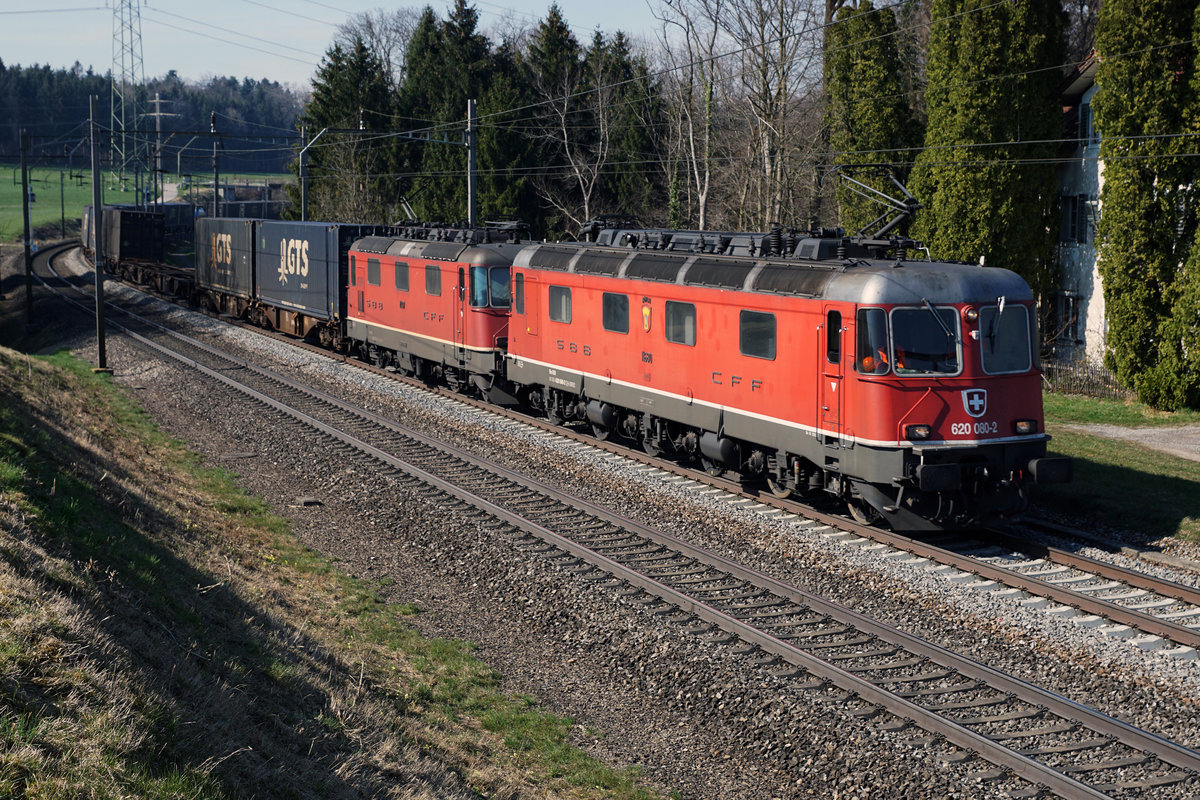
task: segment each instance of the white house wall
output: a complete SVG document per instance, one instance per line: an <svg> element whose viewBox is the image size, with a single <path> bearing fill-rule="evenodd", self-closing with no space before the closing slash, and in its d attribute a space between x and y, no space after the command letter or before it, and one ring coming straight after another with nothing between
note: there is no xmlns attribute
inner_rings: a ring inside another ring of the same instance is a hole
<svg viewBox="0 0 1200 800"><path fill-rule="evenodd" d="M1086 195L1088 199L1087 228L1084 242L1059 242L1059 263L1062 271L1064 306L1074 303L1074 325L1060 334L1058 350L1061 357L1069 359L1084 357L1090 360L1099 360L1103 357L1106 328L1103 290L1097 267L1095 241L1095 229L1099 214L1099 200L1102 183L1102 170L1098 158L1098 138L1087 138L1081 130L1080 140L1072 158L1060 171L1060 197ZM1082 104L1089 105L1098 87L1092 86L1082 95ZM1059 323L1066 327L1066 319Z"/></svg>

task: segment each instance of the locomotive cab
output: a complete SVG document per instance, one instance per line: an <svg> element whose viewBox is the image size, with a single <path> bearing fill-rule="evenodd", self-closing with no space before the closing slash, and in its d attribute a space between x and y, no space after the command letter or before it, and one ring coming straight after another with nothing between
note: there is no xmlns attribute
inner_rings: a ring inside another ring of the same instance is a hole
<svg viewBox="0 0 1200 800"><path fill-rule="evenodd" d="M1046 435L1043 430L1035 312L1031 297L1010 301L1003 294L979 302L933 303L927 298L904 305L859 306L855 316L858 428L854 433L869 461L859 467L868 478L854 487L851 505L863 518L882 516L899 528L937 527L1020 513L1028 504L1028 483L1069 481L1071 460L1045 457Z"/></svg>

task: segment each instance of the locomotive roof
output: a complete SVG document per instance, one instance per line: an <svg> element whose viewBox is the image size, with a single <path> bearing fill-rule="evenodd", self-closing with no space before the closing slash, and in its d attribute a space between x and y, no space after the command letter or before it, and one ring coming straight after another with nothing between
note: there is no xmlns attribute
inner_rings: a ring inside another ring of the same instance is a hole
<svg viewBox="0 0 1200 800"><path fill-rule="evenodd" d="M410 259L444 261L486 266L511 264L521 245L505 243L477 243L458 241L434 241L385 236L368 236L354 242L352 249L359 252L392 256Z"/></svg>
<svg viewBox="0 0 1200 800"><path fill-rule="evenodd" d="M1018 274L1005 269L950 262L869 259L861 258L812 260L791 258L759 258L705 254L677 253L575 243L529 245L518 254L513 266L721 289L787 295L872 304L888 304L985 302L1003 295L1010 301L1032 300L1032 291Z"/></svg>

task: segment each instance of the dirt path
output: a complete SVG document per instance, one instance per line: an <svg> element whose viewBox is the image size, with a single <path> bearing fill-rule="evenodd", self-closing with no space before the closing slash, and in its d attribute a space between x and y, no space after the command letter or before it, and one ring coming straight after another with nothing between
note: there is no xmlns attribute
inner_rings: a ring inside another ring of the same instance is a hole
<svg viewBox="0 0 1200 800"><path fill-rule="evenodd" d="M1057 426L1065 430L1113 439L1133 442L1183 458L1200 462L1200 424L1172 427L1134 428L1103 424L1071 424Z"/></svg>

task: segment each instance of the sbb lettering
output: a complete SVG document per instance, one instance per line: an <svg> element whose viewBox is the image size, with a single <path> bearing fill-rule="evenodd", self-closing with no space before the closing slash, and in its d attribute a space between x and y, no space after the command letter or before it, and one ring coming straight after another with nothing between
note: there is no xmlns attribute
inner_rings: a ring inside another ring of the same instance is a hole
<svg viewBox="0 0 1200 800"><path fill-rule="evenodd" d="M591 356L590 344L579 345L574 342L568 343L561 339L556 341L556 346L558 350L577 354L580 353L585 356Z"/></svg>

